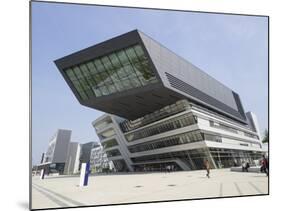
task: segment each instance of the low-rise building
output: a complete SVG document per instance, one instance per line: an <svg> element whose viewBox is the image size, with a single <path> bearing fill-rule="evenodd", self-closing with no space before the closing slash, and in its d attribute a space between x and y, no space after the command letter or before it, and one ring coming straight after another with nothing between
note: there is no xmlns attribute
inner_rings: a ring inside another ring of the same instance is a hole
<svg viewBox="0 0 281 211"><path fill-rule="evenodd" d="M106 171L106 172L110 171L114 171L114 167L113 162L108 160L107 155L104 150L104 149L100 143L99 145L94 147L91 151L91 156L90 163L93 174L95 172L102 172Z"/></svg>
<svg viewBox="0 0 281 211"><path fill-rule="evenodd" d="M39 166L38 164L38 169L46 168L45 169L47 174L50 173L56 173L63 174L64 170L64 168L67 158L68 149L71 137L71 130L59 129L57 131L50 140L49 143L48 148L46 152L43 157L43 161Z"/></svg>
<svg viewBox="0 0 281 211"><path fill-rule="evenodd" d="M79 143L75 142L70 142L68 150L66 163L64 169L64 174L77 174L79 173L80 155L81 147Z"/></svg>

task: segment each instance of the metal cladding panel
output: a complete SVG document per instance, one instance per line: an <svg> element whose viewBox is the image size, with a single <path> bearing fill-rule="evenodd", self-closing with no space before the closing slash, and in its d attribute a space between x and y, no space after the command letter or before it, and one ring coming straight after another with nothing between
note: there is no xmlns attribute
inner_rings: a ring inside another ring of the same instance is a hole
<svg viewBox="0 0 281 211"><path fill-rule="evenodd" d="M56 144L54 152L54 154L52 162L55 163L65 163L67 158L67 154L72 132L71 130L65 130L59 129L57 135L56 140Z"/></svg>
<svg viewBox="0 0 281 211"><path fill-rule="evenodd" d="M89 142L81 145L81 149L80 158L79 158L81 162L86 162L90 161L91 154L91 150L96 146L98 145L97 143L93 142Z"/></svg>
<svg viewBox="0 0 281 211"><path fill-rule="evenodd" d="M141 117L165 106L171 104L180 99L177 97L177 93L172 92L168 89L164 87L158 74L154 67L152 62L145 48L137 30L135 30L85 49L64 57L55 61L55 63L70 88L80 103L81 104L88 107L93 108L131 120ZM129 47L138 43L143 49L153 72L157 78L157 82L152 84L148 84L144 86L131 89L100 97L93 97L86 100L82 100L79 94L66 74L65 70L68 68L111 53L115 51Z"/></svg>
<svg viewBox="0 0 281 211"><path fill-rule="evenodd" d="M257 117L253 112L247 112L246 115L247 119L249 123L249 125L253 131L255 131L258 135L260 139L261 136L260 129Z"/></svg>
<svg viewBox="0 0 281 211"><path fill-rule="evenodd" d="M84 49L71 54L67 56L61 58L54 61L58 68L61 70L68 67L85 62L86 61L111 53L113 51L127 47L140 42L140 38L138 33L136 29L132 31L113 38L105 41Z"/></svg>
<svg viewBox="0 0 281 211"><path fill-rule="evenodd" d="M77 142L70 142L69 144L67 156L64 172L67 174L73 174L75 170L75 167L78 160L79 163L79 160L77 158L78 149L79 145Z"/></svg>
<svg viewBox="0 0 281 211"><path fill-rule="evenodd" d="M146 35L140 32L140 35L158 73L165 87L180 93L190 99L193 100L229 115L245 123L246 120L242 104L237 94L227 87L195 66L152 39Z"/></svg>
<svg viewBox="0 0 281 211"><path fill-rule="evenodd" d="M243 112L243 108L238 96L234 95L231 89L228 88L205 73L190 63L186 61L158 43L142 33L136 30L134 30L106 41L54 61L63 76L65 80L78 100L82 105L93 108L125 118L132 120L143 116L167 105L174 103L178 100L187 98L208 106L211 108L235 118L237 120L245 123L245 115ZM155 75L157 80L156 83L126 90L99 97L92 97L82 100L78 92L66 74L65 69L101 57L136 44L140 45L143 49L144 53L148 60L151 70ZM167 77L167 73L186 83L199 92L190 91L188 93L178 89L178 87L173 87ZM199 96L198 93L204 93ZM203 95L208 97L202 98Z"/></svg>
<svg viewBox="0 0 281 211"><path fill-rule="evenodd" d="M188 62L152 39L140 32L141 37L144 42L147 49L152 59L154 64L160 75L165 85L169 84L164 74L166 71L172 75L173 75L189 84L214 98L223 102L234 109L238 109L236 103L232 93L232 90L227 87L204 72L192 64Z"/></svg>

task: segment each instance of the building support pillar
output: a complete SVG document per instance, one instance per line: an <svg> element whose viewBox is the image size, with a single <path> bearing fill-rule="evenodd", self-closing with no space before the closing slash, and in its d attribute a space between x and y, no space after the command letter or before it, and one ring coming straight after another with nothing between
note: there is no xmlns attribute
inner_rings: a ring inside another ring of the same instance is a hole
<svg viewBox="0 0 281 211"><path fill-rule="evenodd" d="M208 156L210 159L212 163L214 168L217 169L218 169L218 168L210 152L208 148L205 150L207 150Z"/></svg>

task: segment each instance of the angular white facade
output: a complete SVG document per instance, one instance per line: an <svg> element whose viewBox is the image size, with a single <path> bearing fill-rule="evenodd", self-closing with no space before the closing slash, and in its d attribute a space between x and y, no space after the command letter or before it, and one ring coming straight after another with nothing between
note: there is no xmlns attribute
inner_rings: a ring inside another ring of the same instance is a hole
<svg viewBox="0 0 281 211"><path fill-rule="evenodd" d="M249 126L242 124L215 112L185 100L181 100L174 104L157 111L142 118L132 121L125 120L107 113L92 123L98 135L108 157L119 171L147 171L164 170L168 165L173 167L176 170L194 170L203 168L203 162L205 159L209 160L213 168L222 168L240 164L244 161L252 163L261 156L262 150L261 140L258 133Z"/></svg>
<svg viewBox="0 0 281 211"><path fill-rule="evenodd" d="M116 169L120 171L133 171L133 167L132 164L133 164L130 159L130 154L128 150L125 141L124 143L125 138L123 133L119 126L120 121L122 121L122 119L113 115L107 114L102 116L92 123L103 147L104 152L106 153L109 160L113 162Z"/></svg>

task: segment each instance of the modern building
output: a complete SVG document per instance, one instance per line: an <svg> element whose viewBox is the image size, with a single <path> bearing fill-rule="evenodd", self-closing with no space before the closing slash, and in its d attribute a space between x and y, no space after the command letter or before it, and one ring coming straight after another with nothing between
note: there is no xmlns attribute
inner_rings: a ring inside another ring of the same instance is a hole
<svg viewBox="0 0 281 211"><path fill-rule="evenodd" d="M98 118L92 123L103 147L105 153L106 153L109 160L112 161L117 171L132 171L134 170L133 166L133 162L132 162L130 157L130 153L127 146L127 142L124 135L123 131L121 129L121 123L126 120L123 119L114 115L109 114L105 114Z"/></svg>
<svg viewBox="0 0 281 211"><path fill-rule="evenodd" d="M70 142L69 145L68 150L67 157L64 169L64 174L78 174L79 172L80 159L81 147L79 143L75 142Z"/></svg>
<svg viewBox="0 0 281 211"><path fill-rule="evenodd" d="M106 152L105 153L104 149L101 144L97 145L91 150L91 152L90 164L92 171L92 172L96 172L98 173L106 171L114 171L114 167L113 162L108 160Z"/></svg>
<svg viewBox="0 0 281 211"><path fill-rule="evenodd" d="M54 61L62 75L78 100L82 105L103 111L107 113L92 123L108 156L118 171L151 170L160 170L170 166L177 170L190 170L203 168L203 160L208 159L213 168L229 167L235 163L239 164L243 161L251 162L261 156L262 151L259 130L256 118L252 112L245 113L239 95L192 64L138 30L135 30L90 47Z"/></svg>
<svg viewBox="0 0 281 211"><path fill-rule="evenodd" d="M46 173L56 173L63 174L64 170L64 168L67 158L68 149L71 137L71 130L59 129L57 131L52 137L49 142L48 148L45 154L44 155L44 161L39 165L38 166L40 170L40 168L44 168L46 169Z"/></svg>
<svg viewBox="0 0 281 211"><path fill-rule="evenodd" d="M112 169L112 165L109 161L100 143L96 142L90 142L82 144L80 144L76 142L70 142L68 150L66 163L64 169L64 174L68 174L69 175L74 174L78 174L80 171L82 163L85 163L90 162L91 169L94 169L95 172L102 172L103 169Z"/></svg>
<svg viewBox="0 0 281 211"><path fill-rule="evenodd" d="M91 156L91 150L95 147L100 145L96 142L87 142L89 143L80 144L81 148L79 160L80 162L79 167L79 171L83 162L84 163L90 162Z"/></svg>

